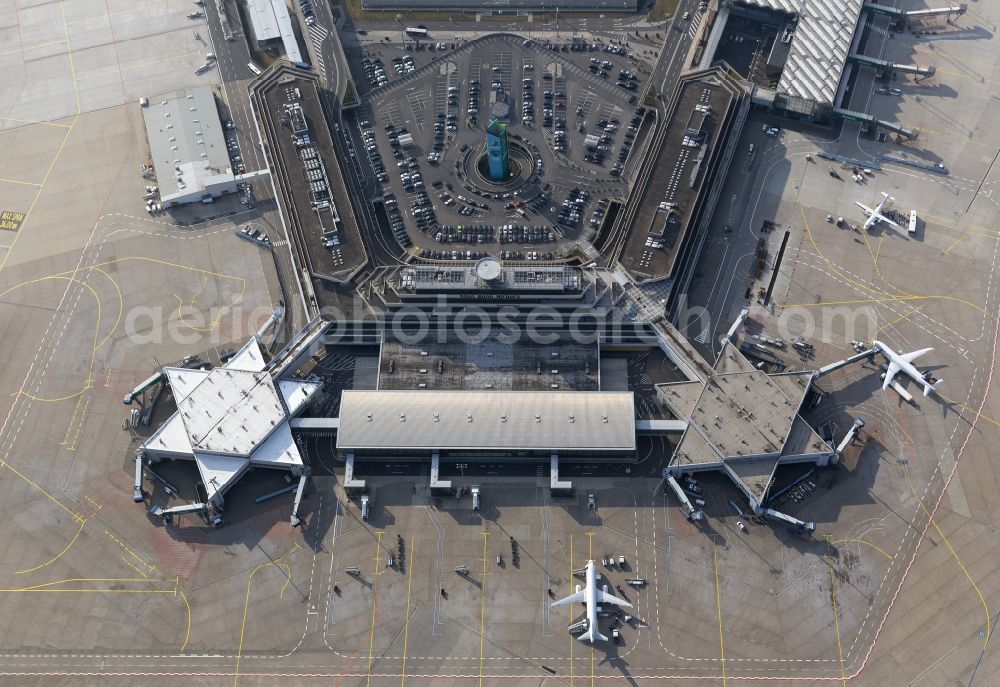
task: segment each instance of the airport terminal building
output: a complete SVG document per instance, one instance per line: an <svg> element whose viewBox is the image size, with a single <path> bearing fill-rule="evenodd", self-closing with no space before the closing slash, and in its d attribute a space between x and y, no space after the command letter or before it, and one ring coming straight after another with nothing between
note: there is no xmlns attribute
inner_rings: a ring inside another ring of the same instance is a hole
<svg viewBox="0 0 1000 687"><path fill-rule="evenodd" d="M564 11L623 12L634 13L637 9L637 0L566 0L562 2L547 2L543 0L485 0L473 6L462 0L363 0L362 5L363 9L369 11L384 11L399 12L433 10L452 12L470 12L504 14L535 12L555 12L557 8Z"/></svg>

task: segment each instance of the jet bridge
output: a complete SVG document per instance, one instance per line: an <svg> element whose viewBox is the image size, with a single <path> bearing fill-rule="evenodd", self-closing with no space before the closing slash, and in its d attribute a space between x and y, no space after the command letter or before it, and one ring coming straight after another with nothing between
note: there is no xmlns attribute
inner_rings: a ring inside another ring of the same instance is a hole
<svg viewBox="0 0 1000 687"><path fill-rule="evenodd" d="M685 514L689 520L696 521L701 521L704 516L703 512L697 509L693 506L684 490L676 480L672 474L667 473L663 479L680 501Z"/></svg>
<svg viewBox="0 0 1000 687"><path fill-rule="evenodd" d="M961 16L967 12L967 4L950 5L938 8L919 9L906 11L899 8L877 3L867 3L862 5L862 9L873 14L889 17L896 23L904 19L918 19L935 16L948 16L950 21L952 15Z"/></svg>
<svg viewBox="0 0 1000 687"><path fill-rule="evenodd" d="M843 108L833 108L833 116L850 121L854 121L862 124L863 130L868 131L875 127L887 130L897 134L909 140L918 138L918 132L906 128L899 124L882 120L878 120L872 115L867 113L850 110Z"/></svg>
<svg viewBox="0 0 1000 687"><path fill-rule="evenodd" d="M795 529L811 533L815 532L816 526L815 522L807 522L799 520L791 516L769 508L762 508L757 511L759 515L763 516L774 522L791 527Z"/></svg>
<svg viewBox="0 0 1000 687"><path fill-rule="evenodd" d="M164 380L165 376L162 370L158 370L145 380L135 387L124 396L122 404L129 405L146 391Z"/></svg>
<svg viewBox="0 0 1000 687"><path fill-rule="evenodd" d="M872 358L879 350L875 348L871 348L860 352L845 359L826 365L821 368L814 374L814 378L817 379L837 370L863 360Z"/></svg>
<svg viewBox="0 0 1000 687"><path fill-rule="evenodd" d="M898 72L918 75L926 78L932 76L937 72L935 66L922 66L916 65L900 64L881 58L874 57L856 53L848 55L848 62L865 66L873 67L881 73Z"/></svg>
<svg viewBox="0 0 1000 687"><path fill-rule="evenodd" d="M838 458L847 447L856 437L861 428L865 426L864 418L859 417L855 422L835 450Z"/></svg>

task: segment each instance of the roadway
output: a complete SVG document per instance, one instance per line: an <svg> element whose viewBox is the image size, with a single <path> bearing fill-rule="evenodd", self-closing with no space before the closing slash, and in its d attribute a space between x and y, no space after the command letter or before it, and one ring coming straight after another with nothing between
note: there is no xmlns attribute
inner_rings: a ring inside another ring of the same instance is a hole
<svg viewBox="0 0 1000 687"><path fill-rule="evenodd" d="M254 76L248 66L252 58L235 4L224 0L205 0L205 12L212 48L217 58L223 92L247 171L251 172L268 168L266 152L261 145L247 84ZM261 181L251 184L261 223L272 238L283 236L284 240L272 240L273 252L288 316L285 320L283 335L279 340L287 340L304 326L309 318L297 279L298 271L292 238L288 233L282 209L278 201L273 179L269 182ZM227 13L234 40L226 40L219 13L219 7L224 7Z"/></svg>
<svg viewBox="0 0 1000 687"><path fill-rule="evenodd" d="M651 84L660 97L661 109L665 106L665 101L673 89L683 69L684 60L691 46L692 40L690 33L691 23L696 20L700 21L703 15L695 12L698 4L697 0L682 0L673 16L667 23L664 42L659 57L647 83L647 88L639 92L645 92ZM692 20L681 19L686 11L691 13Z"/></svg>

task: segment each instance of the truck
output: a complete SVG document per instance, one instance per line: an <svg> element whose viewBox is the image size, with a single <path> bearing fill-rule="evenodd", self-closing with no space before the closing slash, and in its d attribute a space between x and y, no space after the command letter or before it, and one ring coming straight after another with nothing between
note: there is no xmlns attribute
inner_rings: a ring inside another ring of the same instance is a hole
<svg viewBox="0 0 1000 687"><path fill-rule="evenodd" d="M917 230L917 214L915 210L911 210L909 219L908 230L908 235L912 236L916 234Z"/></svg>

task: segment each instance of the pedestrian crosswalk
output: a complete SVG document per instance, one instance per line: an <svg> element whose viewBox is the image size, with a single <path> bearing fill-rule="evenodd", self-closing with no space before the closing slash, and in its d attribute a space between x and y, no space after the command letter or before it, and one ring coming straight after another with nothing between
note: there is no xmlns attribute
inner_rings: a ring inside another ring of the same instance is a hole
<svg viewBox="0 0 1000 687"><path fill-rule="evenodd" d="M876 24L870 21L867 24L867 28L871 31L882 35L883 36L888 36L889 32L887 27L882 24Z"/></svg>
<svg viewBox="0 0 1000 687"><path fill-rule="evenodd" d="M703 12L699 10L695 13L691 19L688 31L687 32L689 36L693 39L696 35L703 17Z"/></svg>
<svg viewBox="0 0 1000 687"><path fill-rule="evenodd" d="M323 51L322 46L329 35L329 30L317 23L315 23L309 26L309 33L314 49L314 61L318 71L325 74L325 66L323 58Z"/></svg>

